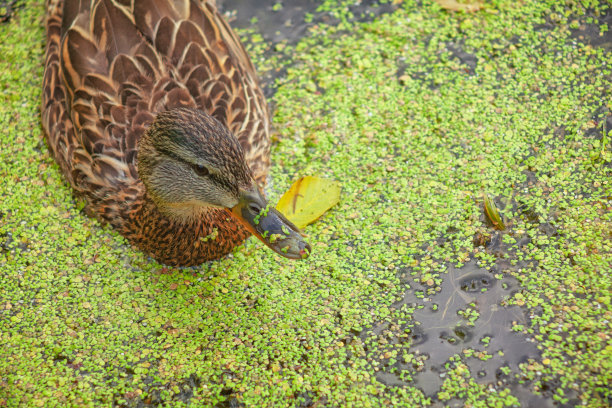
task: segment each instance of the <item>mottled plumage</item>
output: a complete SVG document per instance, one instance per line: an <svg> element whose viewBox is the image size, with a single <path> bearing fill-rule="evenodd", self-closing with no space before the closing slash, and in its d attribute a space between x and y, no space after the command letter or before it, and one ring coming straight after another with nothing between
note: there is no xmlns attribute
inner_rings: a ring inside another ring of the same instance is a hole
<svg viewBox="0 0 612 408"><path fill-rule="evenodd" d="M48 143L65 176L78 195L86 199L88 213L113 226L131 242L161 262L178 265L193 265L225 255L250 234L226 209L179 204L192 215L187 217L175 216L163 210L147 191L138 173L139 144L159 114L174 115L187 131L171 135L168 143L183 155L186 162L180 164L186 169L200 155L205 155L206 162L230 172L216 169L226 185L232 179L243 188L253 178L261 188L265 182L269 166L269 113L253 66L238 39L210 1L185 0L49 0L48 4L46 64L43 87L42 120ZM236 137L202 137L202 145L191 129L197 110L208 112L202 118L202 129L222 125ZM232 176L230 167L244 176ZM208 183L214 175L206 168ZM237 138L240 147L231 146Z"/></svg>

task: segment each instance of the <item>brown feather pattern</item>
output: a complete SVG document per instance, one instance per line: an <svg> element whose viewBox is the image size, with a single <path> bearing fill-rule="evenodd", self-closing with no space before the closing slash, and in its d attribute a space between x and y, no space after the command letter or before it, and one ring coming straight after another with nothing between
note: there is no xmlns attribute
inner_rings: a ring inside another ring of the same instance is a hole
<svg viewBox="0 0 612 408"><path fill-rule="evenodd" d="M162 215L148 195L137 173L137 143L159 113L175 108L185 107L201 109L220 121L236 136L244 151L245 159L259 185L263 186L269 169L269 113L252 64L239 40L217 11L213 2L193 0L47 0L47 42L42 104L42 121L49 147L67 179L78 195L86 199L88 213L113 226L132 243L162 262L177 265L191 265L222 256L245 239L248 233L233 221L224 210L210 209L200 218L187 223L175 221ZM206 241L199 240L215 231L218 239Z"/></svg>

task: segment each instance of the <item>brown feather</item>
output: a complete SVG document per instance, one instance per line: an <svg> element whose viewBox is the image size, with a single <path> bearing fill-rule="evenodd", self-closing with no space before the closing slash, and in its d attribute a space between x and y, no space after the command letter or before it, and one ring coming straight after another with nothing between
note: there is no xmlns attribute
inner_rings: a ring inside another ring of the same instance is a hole
<svg viewBox="0 0 612 408"><path fill-rule="evenodd" d="M99 0L93 3L92 16L90 27L92 38L97 43L99 48L105 52L107 60L110 61L121 54L130 54L131 48L142 36L134 26L133 16L127 13L125 8L115 3L111 0Z"/></svg>

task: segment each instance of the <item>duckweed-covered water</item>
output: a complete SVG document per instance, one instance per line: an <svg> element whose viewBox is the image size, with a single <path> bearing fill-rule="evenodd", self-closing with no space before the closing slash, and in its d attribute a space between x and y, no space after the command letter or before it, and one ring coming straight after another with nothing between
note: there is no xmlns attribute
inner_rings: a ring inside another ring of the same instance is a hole
<svg viewBox="0 0 612 408"><path fill-rule="evenodd" d="M260 73L276 115L270 195L275 201L298 176L313 174L338 180L344 186L340 204L305 230L314 252L306 262L294 262L277 257L256 240L250 240L225 259L188 269L167 268L145 257L114 232L83 215L42 140L38 110L43 68L43 3L31 0L0 28L1 125L0 176L0 406L264 406L268 407L488 406L607 406L610 402L610 266L612 262L611 198L610 33L612 14L606 1L485 1L486 7L475 13L446 12L433 1L351 2L237 2L217 1L241 33ZM485 217L483 195L493 198L507 228L500 231Z"/></svg>

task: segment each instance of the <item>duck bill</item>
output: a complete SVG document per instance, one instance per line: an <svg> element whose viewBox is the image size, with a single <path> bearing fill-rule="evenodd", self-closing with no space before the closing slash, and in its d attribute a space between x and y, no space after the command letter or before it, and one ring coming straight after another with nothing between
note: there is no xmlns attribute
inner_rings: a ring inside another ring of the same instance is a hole
<svg viewBox="0 0 612 408"><path fill-rule="evenodd" d="M269 205L256 188L249 190L241 190L240 202L228 211L250 232L275 252L284 257L292 259L302 259L307 258L310 253L311 249L310 245L304 241L302 233L296 226L273 207Z"/></svg>

